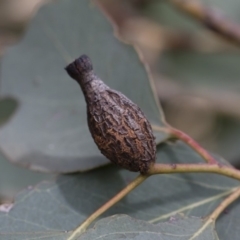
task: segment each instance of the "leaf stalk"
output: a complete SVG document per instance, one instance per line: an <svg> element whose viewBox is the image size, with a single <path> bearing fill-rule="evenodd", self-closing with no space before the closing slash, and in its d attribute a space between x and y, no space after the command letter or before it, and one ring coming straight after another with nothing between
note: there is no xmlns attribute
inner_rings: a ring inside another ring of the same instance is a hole
<svg viewBox="0 0 240 240"><path fill-rule="evenodd" d="M122 190L111 199L102 206L91 215L77 228L76 228L68 239L69 240L74 240L78 238L85 230L86 232L87 227L103 213L111 207L118 202L130 192L147 179L149 175L141 175L141 174L136 178Z"/></svg>

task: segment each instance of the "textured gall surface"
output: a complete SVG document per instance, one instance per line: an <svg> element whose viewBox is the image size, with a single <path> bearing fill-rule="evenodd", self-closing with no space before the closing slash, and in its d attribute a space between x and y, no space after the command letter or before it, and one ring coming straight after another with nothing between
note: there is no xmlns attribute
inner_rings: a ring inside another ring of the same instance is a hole
<svg viewBox="0 0 240 240"><path fill-rule="evenodd" d="M87 105L87 110L88 124L92 137L103 155L105 155L109 160L118 165L131 171L139 172L146 174L150 166L156 160L156 145L151 126L149 122L139 107L121 93L110 88L100 79L94 74L90 59L85 54L67 66L66 69L69 75L77 81L80 85L84 94Z"/></svg>

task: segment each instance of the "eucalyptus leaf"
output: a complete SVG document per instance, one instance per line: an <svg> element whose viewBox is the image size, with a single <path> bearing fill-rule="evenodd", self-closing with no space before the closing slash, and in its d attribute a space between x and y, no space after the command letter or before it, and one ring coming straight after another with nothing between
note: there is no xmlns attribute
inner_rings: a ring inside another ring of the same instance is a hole
<svg viewBox="0 0 240 240"><path fill-rule="evenodd" d="M145 221L135 219L130 217L126 215L117 215L99 220L93 228L89 230L77 239L82 240L95 240L99 239L104 240L116 240L120 239L133 240L145 240L149 239L154 240L176 240L174 239L183 240L188 240L204 225L204 221L200 218L188 217L179 216L173 217L167 222L156 224L152 224ZM195 238L195 240L219 240L215 233L213 224L207 227L200 235Z"/></svg>
<svg viewBox="0 0 240 240"><path fill-rule="evenodd" d="M113 35L113 28L95 5L95 1L84 0L80 1L74 0L69 1L59 0L42 8L31 24L26 35L18 45L11 48L3 59L2 70L2 94L7 94L16 98L20 105L15 117L0 129L0 145L6 156L14 162L27 166L31 169L48 172L72 172L88 170L99 166L108 163L107 159L100 154L91 137L86 123L86 105L81 91L75 82L68 77L63 67L83 53L89 55L92 60L96 74L112 88L120 91L140 106L152 124L159 126L165 125L162 114L155 100L145 69L134 49L118 41ZM155 132L157 143L165 140L167 135L163 133Z"/></svg>
<svg viewBox="0 0 240 240"><path fill-rule="evenodd" d="M42 183L31 189L27 189L18 195L12 208L8 213L0 212L0 235L2 240L39 239L66 239L77 226L88 216L127 185L137 174L121 169L111 165L86 173L59 176L55 181ZM127 214L132 217L147 221L154 224L164 221L165 222L178 213L183 213L187 216L205 217L210 214L233 189L239 186L238 181L222 176L214 174L192 173L194 174L165 174L152 176L144 182L137 188L104 214L105 217L115 214ZM158 148L158 161L164 163L198 163L203 160L192 149L180 142L177 143L163 144ZM221 215L220 219L216 221L216 230L221 240L239 240L239 221L240 205L238 201L227 209L227 213ZM219 162L225 163L222 159L218 157Z"/></svg>
<svg viewBox="0 0 240 240"><path fill-rule="evenodd" d="M52 178L53 176L42 173L37 173L23 168L10 163L0 151L0 204L6 202L12 202L16 194L24 188L31 188L40 181ZM0 234L0 238L1 240L1 236Z"/></svg>
<svg viewBox="0 0 240 240"><path fill-rule="evenodd" d="M12 164L8 161L2 152L0 150L0 204L4 202L9 202L13 200L16 193L23 189L23 188L30 187L35 184L42 180L50 177L49 175L41 173L35 173L27 169L23 169L23 168ZM4 98L0 99L0 128L4 126L10 120L14 117L14 115L18 108L18 103L15 98L9 97Z"/></svg>

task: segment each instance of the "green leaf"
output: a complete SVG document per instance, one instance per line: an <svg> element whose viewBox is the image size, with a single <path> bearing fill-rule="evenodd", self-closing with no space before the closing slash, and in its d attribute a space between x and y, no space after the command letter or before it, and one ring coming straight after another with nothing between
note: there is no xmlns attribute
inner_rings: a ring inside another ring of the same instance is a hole
<svg viewBox="0 0 240 240"><path fill-rule="evenodd" d="M35 173L27 169L11 164L4 156L0 151L0 204L7 201L8 202L13 200L16 194L24 188L28 188L27 187L31 188L40 181L44 179L49 179L53 177L46 174L40 173Z"/></svg>
<svg viewBox="0 0 240 240"><path fill-rule="evenodd" d="M0 150L0 203L7 201L7 202L12 201L17 192L18 192L24 188L29 187L44 179L49 178L46 174L34 173L31 171L12 164L8 161ZM0 100L0 128L7 124L13 117L19 106L18 102L14 98L10 97L6 97L1 99Z"/></svg>
<svg viewBox="0 0 240 240"><path fill-rule="evenodd" d="M92 229L89 230L77 239L82 240L96 240L94 239L109 240L113 239L115 240L120 239L133 240L144 240L148 239L155 240L176 240L174 239L183 240L188 240L204 225L204 221L200 218L188 217L184 217L180 215L173 217L167 222L156 224L152 224L145 221L135 219L130 217L126 215L117 215L99 220ZM205 228L195 240L219 240L214 230L214 225L213 224Z"/></svg>
<svg viewBox="0 0 240 240"><path fill-rule="evenodd" d="M31 239L43 237L47 239L63 239L71 234L66 232L74 229L88 216L127 185L137 174L123 170L111 165L87 173L59 176L55 181L42 183L31 189L27 189L18 195L12 209L7 213L0 212L0 233L1 239L5 240L18 239ZM178 213L183 213L190 216L203 217L209 215L234 188L239 186L239 182L220 175L212 174L166 174L153 176L148 179L116 205L102 216L109 216L115 214L127 214L135 218L156 223L167 220L172 216ZM183 143L178 142L174 144L164 144L158 147L158 161L164 163L195 163L203 161L196 153ZM235 202L217 221L216 228L218 234L222 240L239 240L239 230L238 217L240 213L240 207L239 202ZM217 159L222 162L221 158Z"/></svg>
<svg viewBox="0 0 240 240"><path fill-rule="evenodd" d="M102 156L90 136L86 120L86 107L82 92L74 81L69 78L64 70L65 65L73 59L84 53L91 57L96 73L111 87L122 92L140 106L153 125L164 126L163 115L159 113L146 72L136 53L132 47L119 42L113 35L113 29L110 24L91 1L85 0L80 1L75 0L69 1L60 0L43 8L31 24L29 30L19 45L11 48L3 60L2 73L3 82L2 87L3 94L10 94L20 102L21 106L12 120L0 130L0 145L7 157L20 164L27 165L32 169L43 171L65 172L85 171L107 163L107 159ZM157 143L165 140L167 135L156 131Z"/></svg>

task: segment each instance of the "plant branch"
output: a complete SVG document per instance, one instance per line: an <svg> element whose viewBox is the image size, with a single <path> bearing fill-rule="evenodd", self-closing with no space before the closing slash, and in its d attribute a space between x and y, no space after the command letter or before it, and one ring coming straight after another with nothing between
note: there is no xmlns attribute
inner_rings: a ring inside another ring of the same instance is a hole
<svg viewBox="0 0 240 240"><path fill-rule="evenodd" d="M149 175L161 174L180 173L215 173L221 175L227 176L235 179L240 180L240 173L237 169L220 164L192 164L165 164L155 163L155 164L151 166L148 172Z"/></svg>
<svg viewBox="0 0 240 240"><path fill-rule="evenodd" d="M233 189L233 193L232 193L220 204L208 218L208 221L212 221L212 222L216 220L223 211L231 204L240 197L240 187Z"/></svg>
<svg viewBox="0 0 240 240"><path fill-rule="evenodd" d="M147 179L149 175L140 175L136 178L122 190L111 199L102 206L85 220L78 228L74 230L70 237L69 236L68 240L72 240L77 239L78 236L82 234L93 221L97 219L100 215L106 211L111 207L118 202L130 192L143 182L143 181Z"/></svg>
<svg viewBox="0 0 240 240"><path fill-rule="evenodd" d="M201 23L209 29L220 35L226 39L231 41L238 45L240 45L240 26L224 17L220 12L215 9L213 9L206 7L200 2L196 0L169 0L175 7L201 22Z"/></svg>
<svg viewBox="0 0 240 240"><path fill-rule="evenodd" d="M208 216L207 220L203 226L188 240L192 240L196 239L203 230L209 225L215 222L216 220L219 216L226 208L227 207L237 199L240 197L240 188L235 188L229 196L214 210L210 216Z"/></svg>
<svg viewBox="0 0 240 240"><path fill-rule="evenodd" d="M217 164L218 162L215 158L210 155L205 149L201 147L198 143L185 133L177 129L171 128L170 127L169 131L172 136L176 138L180 139L188 145L200 155L207 163L212 164Z"/></svg>
<svg viewBox="0 0 240 240"><path fill-rule="evenodd" d="M203 148L193 139L190 136L183 132L179 130L169 126L170 127L161 127L154 125L152 125L152 129L158 131L167 133L171 135L168 139L173 138L179 139L186 143L188 145L202 157L207 163L212 164L216 164L219 162L213 157Z"/></svg>

